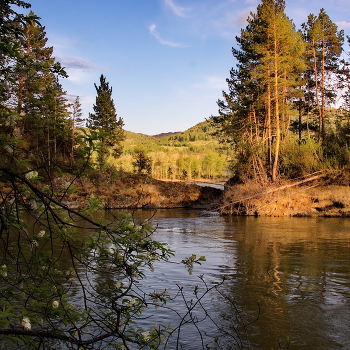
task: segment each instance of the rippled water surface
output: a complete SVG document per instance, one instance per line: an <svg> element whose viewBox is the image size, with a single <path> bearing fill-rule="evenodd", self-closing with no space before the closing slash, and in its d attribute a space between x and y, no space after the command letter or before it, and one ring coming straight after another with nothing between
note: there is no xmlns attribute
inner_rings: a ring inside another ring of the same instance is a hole
<svg viewBox="0 0 350 350"><path fill-rule="evenodd" d="M153 226L157 227L154 238L169 245L176 253L171 263L156 263L155 273L147 273L146 279L142 283L145 288L159 290L166 289L175 294L182 286L187 299L195 298L192 291L195 285L204 286L197 276L202 275L210 287L224 275L228 278L221 290L227 295L235 298L236 305L254 318L260 313L259 319L247 328L251 349L286 349L289 339L291 343L289 349L325 350L340 349L350 349L350 219L336 218L265 218L241 217L237 218L223 217L213 213L177 209L179 210L159 210L151 221ZM203 302L206 309L211 312L217 324L227 326L236 316L217 293L210 293ZM198 349L201 341L198 330L184 325L180 338L185 349ZM195 265L191 276L179 262L194 253L198 256L205 255L207 261L199 265ZM179 321L170 311L158 310L161 321L175 323ZM202 332L215 334L213 324L207 320L200 324ZM144 211L135 214L141 219L149 216L151 212ZM226 343L226 349L235 348L235 341ZM180 298L174 308L180 308ZM143 322L152 322L151 318Z"/></svg>

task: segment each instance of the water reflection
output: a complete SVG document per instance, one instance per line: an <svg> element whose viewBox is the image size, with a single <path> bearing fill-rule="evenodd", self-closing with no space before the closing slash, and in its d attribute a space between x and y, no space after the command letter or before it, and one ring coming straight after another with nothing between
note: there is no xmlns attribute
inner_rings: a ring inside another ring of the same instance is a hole
<svg viewBox="0 0 350 350"><path fill-rule="evenodd" d="M144 284L149 289L168 289L175 292L178 284L187 288L198 284L198 275L204 274L209 283L219 280L223 274L231 277L225 285L226 292L235 297L236 302L255 318L259 302L261 311L260 319L248 329L252 349L277 349L280 343L282 348L286 346L288 336L291 341L290 349L326 350L350 348L350 220L337 218L267 218L221 217L213 213L203 217L203 212L182 210L159 210L150 222L158 228L154 235L157 240L168 243L177 253L173 261L178 262L193 253L206 256L207 262L200 266L195 266L193 274L189 275L183 267L177 264L162 263L156 264L156 274L148 274ZM217 321L225 323L223 317L230 319L234 318L221 298L210 296L206 306L216 312ZM189 331L184 337L184 349L197 349ZM138 212L140 220L144 220L150 212ZM172 321L167 313L162 318L167 321Z"/></svg>
<svg viewBox="0 0 350 350"><path fill-rule="evenodd" d="M349 266L350 221L346 219L278 218L248 218L239 224L240 230L232 237L239 242L237 251L246 279L240 279L239 288L242 297L240 302L248 306L255 300L261 300L262 314L258 324L260 334L255 342L259 349L271 347L271 339L282 339L288 336L292 341L293 347L297 349L336 349L349 346L349 331L350 319L347 315L349 311ZM228 219L233 225L238 221Z"/></svg>

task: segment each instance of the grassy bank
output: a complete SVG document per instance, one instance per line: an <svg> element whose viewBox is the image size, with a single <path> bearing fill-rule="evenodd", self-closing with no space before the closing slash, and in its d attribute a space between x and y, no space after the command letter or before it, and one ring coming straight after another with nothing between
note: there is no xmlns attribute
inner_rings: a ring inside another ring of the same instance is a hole
<svg viewBox="0 0 350 350"><path fill-rule="evenodd" d="M231 215L270 216L313 216L336 217L350 217L350 192L349 169L344 169L341 171L325 172L315 176L312 180L304 182L300 179L273 184L266 184L262 185L252 181L241 184L235 184L226 188L224 195L222 206L220 210L222 214Z"/></svg>
<svg viewBox="0 0 350 350"><path fill-rule="evenodd" d="M94 200L98 201L106 208L166 208L189 207L205 208L210 207L218 207L222 192L214 188L198 186L194 184L187 184L183 182L174 182L157 180L147 175L141 174L134 174L122 172L117 172L109 175L95 172L89 176L85 176L75 180L71 186L73 178L71 175L66 175L60 178L54 179L54 187L57 194L62 198L62 202L71 208L82 208L88 205L89 201Z"/></svg>

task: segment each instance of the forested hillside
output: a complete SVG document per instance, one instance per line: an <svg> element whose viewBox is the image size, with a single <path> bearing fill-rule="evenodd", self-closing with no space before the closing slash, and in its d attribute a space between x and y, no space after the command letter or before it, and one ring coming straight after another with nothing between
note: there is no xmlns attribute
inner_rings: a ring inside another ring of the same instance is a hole
<svg viewBox="0 0 350 350"><path fill-rule="evenodd" d="M208 121L204 121L185 131L168 136L157 138L156 137L133 133L126 131L126 139L124 142L124 152L117 160L110 160L118 169L131 172L137 172L148 173L157 179L174 180L212 179L221 180L229 178L227 158L227 151L213 135L215 129ZM140 167L134 162L143 157L145 164Z"/></svg>

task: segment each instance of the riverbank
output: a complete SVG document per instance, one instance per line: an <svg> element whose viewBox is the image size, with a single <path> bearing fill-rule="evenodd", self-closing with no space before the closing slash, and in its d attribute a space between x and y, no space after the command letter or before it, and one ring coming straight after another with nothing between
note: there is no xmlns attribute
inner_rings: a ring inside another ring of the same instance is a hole
<svg viewBox="0 0 350 350"><path fill-rule="evenodd" d="M324 217L350 217L350 176L347 168L342 171L332 172L322 172L312 175L308 178L263 185L251 182L226 186L220 213L226 215L265 216Z"/></svg>
<svg viewBox="0 0 350 350"><path fill-rule="evenodd" d="M217 211L224 215L244 216L311 217L350 217L350 172L346 170L335 172L322 172L311 175L304 179L298 179L271 184L267 183L263 185L252 181L241 183L227 182L224 190L217 188L210 183L192 183L164 181L154 179L147 175L142 175L119 172L112 174L94 172L78 178L67 174L61 177L57 177L52 181L53 191L53 198L71 209L79 209L88 207L91 201L98 200L105 209L174 208L192 208ZM29 207L35 208L35 198L28 197L25 193L23 197ZM11 200L11 189L2 188L0 191L4 198ZM45 182L38 186L45 191Z"/></svg>
<svg viewBox="0 0 350 350"><path fill-rule="evenodd" d="M95 198L101 201L106 209L153 208L180 208L184 207L193 208L216 209L221 205L222 190L206 186L202 186L181 182L175 182L163 181L154 179L147 175L142 175L126 173L119 173L113 179L105 175L101 175L93 177L82 177L74 181L72 186L68 187L73 180L73 177L67 175L54 181L54 186L55 190L61 198L62 203L73 209L83 208L87 206L90 199Z"/></svg>

